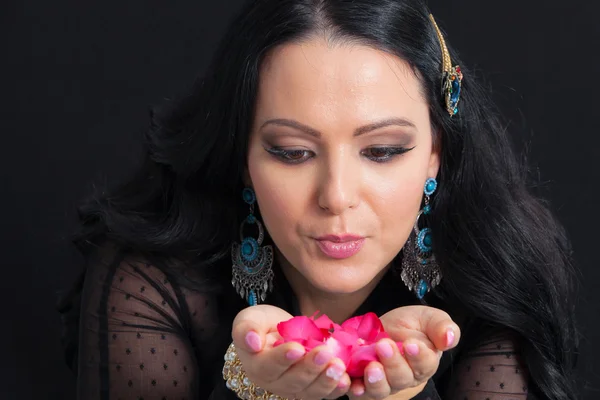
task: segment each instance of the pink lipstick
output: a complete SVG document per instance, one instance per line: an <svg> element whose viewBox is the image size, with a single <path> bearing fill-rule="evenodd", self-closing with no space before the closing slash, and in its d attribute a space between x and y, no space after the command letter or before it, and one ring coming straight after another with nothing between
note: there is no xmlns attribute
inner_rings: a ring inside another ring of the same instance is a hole
<svg viewBox="0 0 600 400"><path fill-rule="evenodd" d="M358 253L364 244L365 238L357 235L326 235L316 239L318 245L322 252L327 256L336 259L343 259L348 258Z"/></svg>

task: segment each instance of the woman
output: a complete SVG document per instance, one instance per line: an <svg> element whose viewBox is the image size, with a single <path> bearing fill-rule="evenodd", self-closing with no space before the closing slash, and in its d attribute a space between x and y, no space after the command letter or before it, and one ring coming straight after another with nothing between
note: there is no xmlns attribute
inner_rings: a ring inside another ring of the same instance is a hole
<svg viewBox="0 0 600 400"><path fill-rule="evenodd" d="M138 174L115 190L99 192L79 210L83 228L74 241L88 260L85 277L60 307L76 330L66 336L67 355L77 370L79 399L185 399L283 398L439 399L576 399L573 377L577 339L573 316L568 243L561 228L541 201L531 197L505 133L484 93L449 46L423 2L416 0L262 0L249 2L230 27L205 77L181 100L154 114L146 140L147 154ZM294 342L273 347L277 323L297 315L327 314L335 323L372 311L379 315L391 338L376 344L379 360L366 366L364 379L350 379L344 366L326 346L308 351ZM223 355L230 362L242 363L240 371L223 370ZM247 379L253 390L243 392L231 377Z"/></svg>

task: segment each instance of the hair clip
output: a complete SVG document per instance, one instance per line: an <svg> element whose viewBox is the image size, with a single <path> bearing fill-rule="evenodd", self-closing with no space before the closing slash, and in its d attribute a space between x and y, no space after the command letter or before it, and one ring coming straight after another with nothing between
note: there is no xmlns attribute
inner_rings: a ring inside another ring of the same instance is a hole
<svg viewBox="0 0 600 400"><path fill-rule="evenodd" d="M444 99L447 110L451 117L458 113L458 102L459 104L463 76L460 67L457 65L453 67L451 61L449 53L443 36L432 14L429 15L429 16L436 30L442 52L443 65L442 84L442 95Z"/></svg>

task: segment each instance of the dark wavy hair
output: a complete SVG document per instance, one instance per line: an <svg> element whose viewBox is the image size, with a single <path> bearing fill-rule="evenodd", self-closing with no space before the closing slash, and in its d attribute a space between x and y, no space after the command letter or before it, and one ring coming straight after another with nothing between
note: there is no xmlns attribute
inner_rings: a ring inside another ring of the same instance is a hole
<svg viewBox="0 0 600 400"><path fill-rule="evenodd" d="M573 315L574 274L570 262L570 247L563 230L545 204L528 191L526 170L517 160L503 126L486 93L460 61L456 52L449 46L453 62L463 66L464 80L459 114L450 119L441 98L441 48L425 4L419 0L251 0L230 25L205 75L195 81L188 93L152 112L151 124L145 136L145 156L135 175L117 187L97 189L79 210L81 227L72 242L86 256L105 239L156 257L181 259L225 287L230 278L227 262L231 243L237 239L237 228L246 211L241 202L248 138L254 112L261 61L274 46L324 36L332 43L363 44L400 57L410 65L419 80L430 107L430 118L441 149L440 185L433 202L430 224L434 235L435 253L445 277L434 294L451 308L459 309L491 326L508 328L518 334L520 351L531 376L530 391L542 399L576 399L574 373L578 335ZM78 290L74 290L59 303L66 321L74 325Z"/></svg>

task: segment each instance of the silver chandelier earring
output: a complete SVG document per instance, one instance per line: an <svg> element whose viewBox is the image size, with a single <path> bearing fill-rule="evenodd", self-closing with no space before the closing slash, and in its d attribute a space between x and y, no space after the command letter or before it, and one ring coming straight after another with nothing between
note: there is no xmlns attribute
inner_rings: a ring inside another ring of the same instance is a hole
<svg viewBox="0 0 600 400"><path fill-rule="evenodd" d="M419 220L421 216L429 214L431 210L430 202L430 196L434 193L437 188L437 182L434 178L430 178L425 182L424 193L425 194L424 207L418 213L412 232L404 246L403 253L401 279L410 290L415 292L416 296L421 299L433 288L440 283L442 276L439 266L436 261L433 253L431 232L430 228L419 229Z"/></svg>
<svg viewBox="0 0 600 400"><path fill-rule="evenodd" d="M272 270L273 258L273 250L271 245L261 247L264 237L264 231L262 223L254 216L254 205L256 201L256 197L254 191L250 188L245 188L242 193L243 199L250 207L250 214L245 218L240 227L240 243L232 243L232 284L238 294L252 306L265 301L267 293L273 291L273 278L274 274ZM255 225L258 229L258 238L248 237L244 237L244 229L248 225Z"/></svg>

